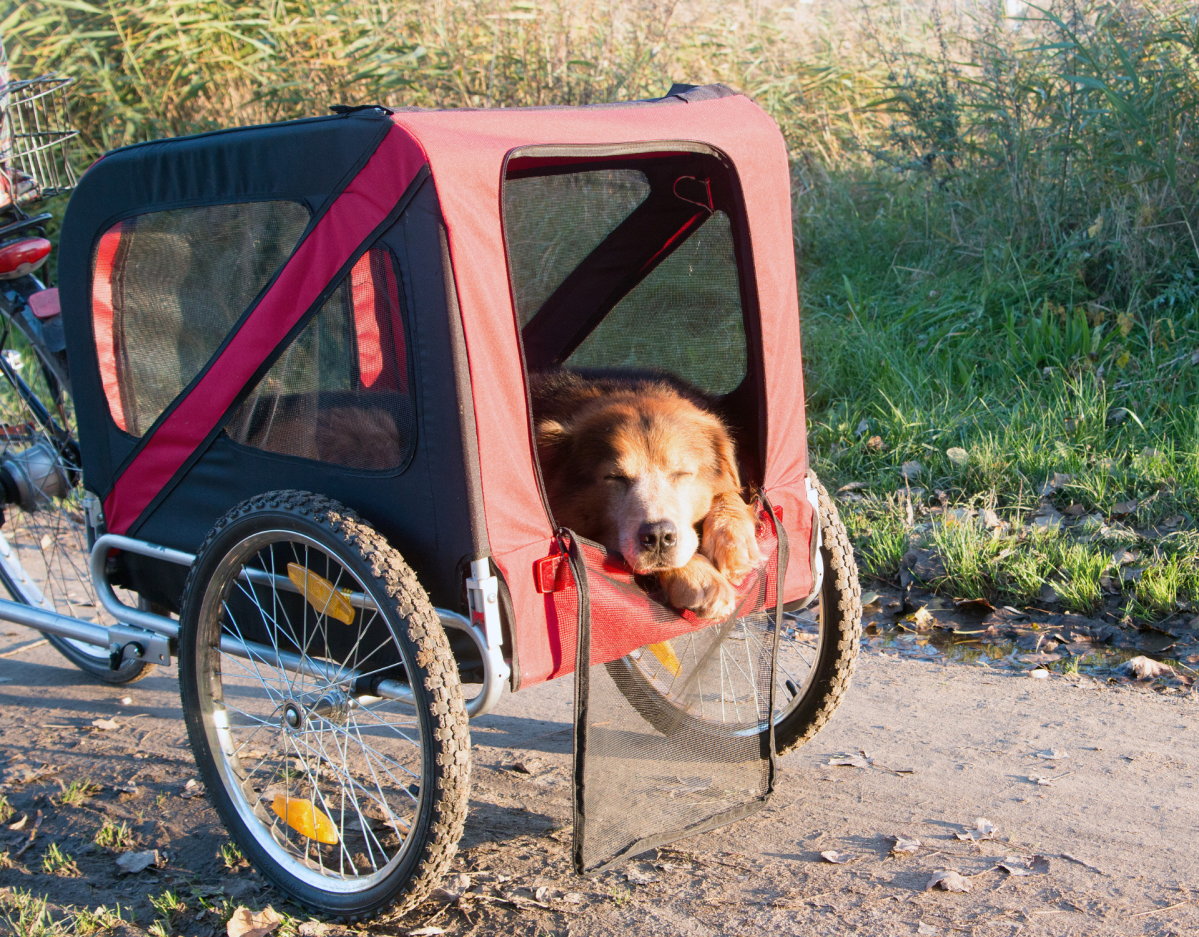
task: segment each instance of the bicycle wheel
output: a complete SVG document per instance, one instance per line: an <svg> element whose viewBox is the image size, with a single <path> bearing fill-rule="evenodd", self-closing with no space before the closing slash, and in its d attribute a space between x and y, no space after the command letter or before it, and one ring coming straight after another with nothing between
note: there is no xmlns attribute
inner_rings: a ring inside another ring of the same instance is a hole
<svg viewBox="0 0 1199 937"><path fill-rule="evenodd" d="M104 625L116 624L99 606L90 576L88 539L83 508L82 472L77 444L75 416L64 354L49 352L23 319L23 305L0 295L0 464L0 482L7 490L3 524L0 528L0 580L13 600ZM65 658L101 681L113 684L129 684L150 674L153 664L130 659L113 671L107 649L52 635L45 637Z"/></svg>
<svg viewBox="0 0 1199 937"><path fill-rule="evenodd" d="M397 900L405 911L420 902L448 869L464 824L469 784L469 731L454 659L436 614L408 565L367 522L331 500L304 492L282 491L246 501L219 521L201 548L185 589L179 655L181 693L190 741L205 784L229 832L257 870L304 907L351 921L365 920Z"/></svg>
<svg viewBox="0 0 1199 937"><path fill-rule="evenodd" d="M768 676L759 670L769 666L775 626L772 611L739 618L715 643L711 628L641 650L606 665L608 672L635 709L659 731L672 736L682 732L711 737L760 733L765 725L757 716L763 709L760 700ZM813 605L796 613L786 613L775 665L775 745L780 754L793 750L812 738L832 715L848 687L858 653L861 625L860 587L849 538L835 506L822 485L817 482L824 574L821 591ZM704 667L709 682L706 687L677 686L680 673L691 673L695 663L714 653L720 658Z"/></svg>

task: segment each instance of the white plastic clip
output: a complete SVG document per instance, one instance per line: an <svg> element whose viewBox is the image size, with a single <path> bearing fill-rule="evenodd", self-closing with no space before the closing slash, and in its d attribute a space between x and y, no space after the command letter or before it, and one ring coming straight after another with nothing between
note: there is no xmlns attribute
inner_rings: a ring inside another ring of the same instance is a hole
<svg viewBox="0 0 1199 937"><path fill-rule="evenodd" d="M471 576L466 581L468 600L472 625L481 631L486 640L492 685L485 688L484 694L487 698L480 708L480 714L489 710L499 698L504 684L510 676L510 669L503 658L501 617L500 613L498 579L492 572L489 559L482 559L471 562Z"/></svg>
<svg viewBox="0 0 1199 937"><path fill-rule="evenodd" d="M812 484L810 477L805 477L806 494L813 511L813 523L815 536L811 538L811 554L810 561L811 565L813 586L811 594L802 602L801 607L806 607L816 600L821 591L824 571L821 549L823 545L819 506L819 492Z"/></svg>

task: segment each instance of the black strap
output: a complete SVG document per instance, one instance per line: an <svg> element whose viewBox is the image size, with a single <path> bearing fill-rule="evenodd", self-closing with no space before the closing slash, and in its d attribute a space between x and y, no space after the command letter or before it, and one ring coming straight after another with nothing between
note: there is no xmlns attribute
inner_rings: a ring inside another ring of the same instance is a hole
<svg viewBox="0 0 1199 937"><path fill-rule="evenodd" d="M576 536L567 528L559 528L556 535L559 546L569 562L577 593L578 612L575 670L574 752L573 757L573 830L572 857L575 870L579 875L585 872L583 850L586 816L584 808L585 778L584 768L587 748L590 663L590 635L591 623L588 582L585 562Z"/></svg>

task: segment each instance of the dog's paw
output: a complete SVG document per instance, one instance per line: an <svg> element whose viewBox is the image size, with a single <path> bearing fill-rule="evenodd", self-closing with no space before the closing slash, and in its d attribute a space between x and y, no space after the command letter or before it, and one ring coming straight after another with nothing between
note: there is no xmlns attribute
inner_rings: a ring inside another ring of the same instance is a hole
<svg viewBox="0 0 1199 937"><path fill-rule="evenodd" d="M699 617L706 620L722 620L731 615L736 605L736 591L726 576L721 573L704 557L697 555L684 567L660 573L660 579L668 601L673 607L691 610Z"/></svg>
<svg viewBox="0 0 1199 937"><path fill-rule="evenodd" d="M703 523L703 553L710 559L717 570L733 582L739 583L762 563L763 558L756 537L756 522L748 506L737 497L732 497L715 504Z"/></svg>

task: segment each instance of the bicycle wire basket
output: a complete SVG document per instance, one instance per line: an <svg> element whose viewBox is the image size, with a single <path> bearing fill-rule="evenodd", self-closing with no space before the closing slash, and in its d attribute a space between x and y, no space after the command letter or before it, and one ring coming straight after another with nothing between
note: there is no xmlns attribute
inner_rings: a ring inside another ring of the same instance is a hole
<svg viewBox="0 0 1199 937"><path fill-rule="evenodd" d="M77 179L70 157L69 142L79 134L69 123L66 104L67 89L74 81L72 77L49 74L32 79L11 82L0 90L0 105L7 99L7 119L11 132L11 151L7 165L0 164L0 171L8 176L8 190L16 195L15 202L31 202L70 191L76 185Z"/></svg>

